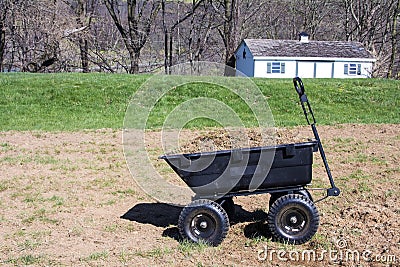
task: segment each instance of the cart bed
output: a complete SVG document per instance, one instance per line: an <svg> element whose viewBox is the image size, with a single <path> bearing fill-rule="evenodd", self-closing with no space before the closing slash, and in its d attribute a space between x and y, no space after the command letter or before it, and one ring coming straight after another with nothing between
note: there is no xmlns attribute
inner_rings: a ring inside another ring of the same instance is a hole
<svg viewBox="0 0 400 267"><path fill-rule="evenodd" d="M236 193L246 191L261 190L295 186L304 186L310 183L312 178L312 174L313 152L318 151L318 145L317 141L310 141L310 142L251 148L247 148L188 154L164 155L159 158L165 160L189 187L195 192L197 196L216 196L231 193ZM258 181L255 188L251 185L252 181ZM206 166L200 167L205 162L209 162ZM262 156L260 163L260 159L261 155L272 155L267 157ZM201 157L201 161L196 161Z"/></svg>

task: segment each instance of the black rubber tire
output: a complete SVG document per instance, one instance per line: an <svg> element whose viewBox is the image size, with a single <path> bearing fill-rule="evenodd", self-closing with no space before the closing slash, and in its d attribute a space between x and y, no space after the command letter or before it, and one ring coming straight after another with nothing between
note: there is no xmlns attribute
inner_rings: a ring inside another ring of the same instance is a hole
<svg viewBox="0 0 400 267"><path fill-rule="evenodd" d="M278 193L274 193L270 194L269 205L269 209L270 209L274 202L279 198L290 193L285 192L282 192ZM305 196L303 197L306 197L312 201L313 201L312 195L311 195L307 189L302 189L304 190L300 190L293 193L298 194Z"/></svg>
<svg viewBox="0 0 400 267"><path fill-rule="evenodd" d="M277 199L272 205L268 215L268 226L272 235L277 241L290 243L291 244L302 244L310 240L318 230L319 222L319 216L317 208L310 199L300 194L287 194Z"/></svg>
<svg viewBox="0 0 400 267"><path fill-rule="evenodd" d="M284 192L279 192L281 193L272 193L270 194L269 205L269 210L270 210L273 204L276 200L284 195L288 194Z"/></svg>
<svg viewBox="0 0 400 267"><path fill-rule="evenodd" d="M205 199L201 199L194 201L185 207L180 214L178 224L178 228L182 238L198 243L202 241L212 246L218 246L225 238L229 229L229 219L227 214L223 208L218 203Z"/></svg>
<svg viewBox="0 0 400 267"><path fill-rule="evenodd" d="M299 194L302 195L307 198L312 202L313 202L313 200L312 196L308 190L307 189L303 189L303 190L296 191L295 194Z"/></svg>
<svg viewBox="0 0 400 267"><path fill-rule="evenodd" d="M216 202L224 209L228 216L230 222L234 221L235 217L235 207L234 202L232 197L228 197L230 198L222 198L215 201Z"/></svg>

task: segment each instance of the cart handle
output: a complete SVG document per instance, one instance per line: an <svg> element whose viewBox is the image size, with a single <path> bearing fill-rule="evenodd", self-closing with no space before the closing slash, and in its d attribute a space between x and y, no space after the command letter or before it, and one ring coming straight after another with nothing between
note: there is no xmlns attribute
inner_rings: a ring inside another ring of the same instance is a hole
<svg viewBox="0 0 400 267"><path fill-rule="evenodd" d="M295 77L293 80L294 87L298 94L304 114L308 123L311 127L315 138L318 144L319 151L325 167L328 178L330 182L331 188L327 189L327 196L337 196L340 194L340 190L335 185L325 154L320 138L315 125L316 121L311 106L305 93L304 85L302 81L299 77ZM312 120L311 122L308 115L311 115Z"/></svg>

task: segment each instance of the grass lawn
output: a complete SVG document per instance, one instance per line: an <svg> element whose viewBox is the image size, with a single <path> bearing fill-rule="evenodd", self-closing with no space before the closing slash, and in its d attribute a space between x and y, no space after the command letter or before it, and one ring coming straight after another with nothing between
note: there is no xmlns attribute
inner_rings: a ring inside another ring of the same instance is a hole
<svg viewBox="0 0 400 267"><path fill-rule="evenodd" d="M75 73L41 74L13 73L9 74L0 74L0 110L1 114L0 131L20 130L71 131L86 129L112 128L117 129L122 128L126 109L132 96L140 86L148 79L150 75L102 74L79 74ZM330 125L344 123L400 123L400 81L376 79L304 79L305 88L319 124ZM240 98L229 90L210 84L193 83L180 86L169 92L160 100L151 113L148 123L149 128L160 128L167 115L178 105L190 99L197 97L214 98L230 106L245 123L247 127L257 126L249 108ZM266 79L256 78L252 80L260 89L266 98L274 116L275 124L279 126L293 126L305 124L305 120L292 84L291 79ZM190 123L185 127L194 128L219 125L212 121L206 119Z"/></svg>
<svg viewBox="0 0 400 267"><path fill-rule="evenodd" d="M35 74L14 73L0 75L0 108L1 116L0 129L4 131L9 130L31 130L70 131L82 129L121 128L126 108L132 95L138 86L146 80L147 76L114 75L96 74Z"/></svg>

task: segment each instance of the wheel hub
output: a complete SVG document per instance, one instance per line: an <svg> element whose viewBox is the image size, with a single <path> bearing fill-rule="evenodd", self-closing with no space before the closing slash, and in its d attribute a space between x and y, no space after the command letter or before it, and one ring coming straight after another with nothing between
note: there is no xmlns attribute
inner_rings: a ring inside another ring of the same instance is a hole
<svg viewBox="0 0 400 267"><path fill-rule="evenodd" d="M292 216L290 219L290 221L292 224L296 224L298 220L296 216Z"/></svg>
<svg viewBox="0 0 400 267"><path fill-rule="evenodd" d="M202 223L201 221L199 226L204 229L208 228L207 227L207 222L206 221L202 221Z"/></svg>
<svg viewBox="0 0 400 267"><path fill-rule="evenodd" d="M192 233L201 238L207 238L213 235L213 234L215 230L215 226L216 224L212 217L206 214L200 214L193 218L191 225L191 229Z"/></svg>
<svg viewBox="0 0 400 267"><path fill-rule="evenodd" d="M286 232L290 234L293 234L301 232L304 228L306 223L306 219L305 215L301 210L293 209L288 209L290 210L286 211L283 217L282 225Z"/></svg>

